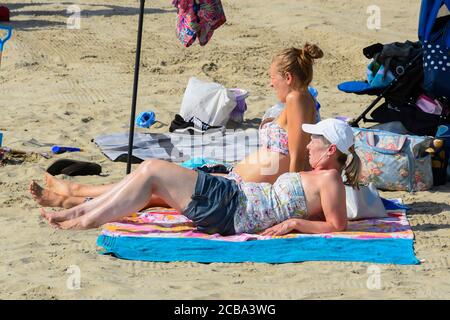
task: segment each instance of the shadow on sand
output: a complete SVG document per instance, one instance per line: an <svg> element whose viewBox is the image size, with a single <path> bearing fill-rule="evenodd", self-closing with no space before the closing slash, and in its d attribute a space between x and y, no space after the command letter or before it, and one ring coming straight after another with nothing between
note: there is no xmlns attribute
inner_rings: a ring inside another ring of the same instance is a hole
<svg viewBox="0 0 450 320"><path fill-rule="evenodd" d="M72 5L75 3L65 2L59 3L58 8L62 5L67 6L66 9L48 10L43 10L35 9L35 7L42 6L50 6L55 4L42 2L40 3L21 3L9 4L7 5L11 12L11 21L9 24L17 30L22 30L24 31L39 28L49 28L67 26L66 19L70 17L72 13L67 12L67 8ZM126 7L108 4L101 5L97 4L84 4L84 6L91 8L94 7L99 7L99 9L83 9L83 5L80 4L81 13L81 18L87 18L97 16L109 17L116 16L134 16L139 14L139 3L137 2L136 7ZM176 13L175 8L172 10L153 8L146 8L144 12L146 14L155 14ZM63 18L65 21L54 21L35 19L37 17L55 17L57 16ZM14 18L22 16L28 16L33 17L33 19L27 20L18 20Z"/></svg>

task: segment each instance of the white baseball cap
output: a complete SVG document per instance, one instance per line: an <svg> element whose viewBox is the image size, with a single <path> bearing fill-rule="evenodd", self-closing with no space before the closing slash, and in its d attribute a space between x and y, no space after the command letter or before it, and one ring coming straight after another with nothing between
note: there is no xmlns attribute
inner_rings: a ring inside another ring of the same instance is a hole
<svg viewBox="0 0 450 320"><path fill-rule="evenodd" d="M303 124L302 127L303 131L310 134L321 135L325 137L328 141L336 146L338 150L345 154L350 154L349 148L354 145L354 138L353 131L346 121L330 118L321 121L316 124Z"/></svg>

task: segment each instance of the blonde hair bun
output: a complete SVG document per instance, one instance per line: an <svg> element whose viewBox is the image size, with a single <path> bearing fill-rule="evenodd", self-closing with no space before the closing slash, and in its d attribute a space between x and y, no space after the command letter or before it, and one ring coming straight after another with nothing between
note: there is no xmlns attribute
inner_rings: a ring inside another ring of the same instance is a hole
<svg viewBox="0 0 450 320"><path fill-rule="evenodd" d="M315 44L313 44L306 42L301 50L303 54L308 56L313 59L319 59L323 57L324 55L322 50Z"/></svg>

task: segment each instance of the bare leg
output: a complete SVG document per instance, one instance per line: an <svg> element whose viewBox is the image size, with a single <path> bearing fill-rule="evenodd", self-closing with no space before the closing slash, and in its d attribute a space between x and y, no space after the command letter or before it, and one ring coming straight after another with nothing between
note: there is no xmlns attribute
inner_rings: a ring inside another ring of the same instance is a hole
<svg viewBox="0 0 450 320"><path fill-rule="evenodd" d="M114 185L111 190L96 198L88 202L85 202L79 205L69 209L60 211L55 213L56 212L48 212L42 209L40 211L42 216L46 219L51 223L55 223L82 216L87 212L95 208L102 203L103 199L111 192L115 189L119 188L120 184L125 182L132 178L136 173L136 171L130 174L123 179L120 183Z"/></svg>
<svg viewBox="0 0 450 320"><path fill-rule="evenodd" d="M29 190L32 195L34 200L42 207L58 207L68 209L72 208L81 204L86 201L86 197L82 197L68 196L60 195L48 189L42 188L39 184L34 181L32 181L29 186ZM152 196L148 204L143 209L154 207L168 207L168 204L162 199L153 193Z"/></svg>
<svg viewBox="0 0 450 320"><path fill-rule="evenodd" d="M105 223L115 221L140 210L149 202L152 193L156 194L163 199L172 207L181 212L191 200L191 196L194 191L197 176L197 172L193 171L165 161L155 160L149 160L140 165L137 170L126 178L110 191L90 202L96 202L95 209L90 210L86 210L87 206L84 204L78 207L84 207L85 214L76 218L57 223L60 228L67 229L84 229L97 227Z"/></svg>
<svg viewBox="0 0 450 320"><path fill-rule="evenodd" d="M79 184L74 182L62 179L59 179L45 172L45 185L48 190L60 195L74 197L83 197L81 198L90 197L95 198L102 194L111 190L116 184L98 185ZM166 205L164 201L155 196L148 205L152 204L154 206L163 204ZM211 175L226 177L228 174L214 173Z"/></svg>
<svg viewBox="0 0 450 320"><path fill-rule="evenodd" d="M96 197L102 194L111 190L116 184L100 185L87 185L79 184L69 181L57 178L45 172L45 183L47 188L55 193L66 196L85 197Z"/></svg>

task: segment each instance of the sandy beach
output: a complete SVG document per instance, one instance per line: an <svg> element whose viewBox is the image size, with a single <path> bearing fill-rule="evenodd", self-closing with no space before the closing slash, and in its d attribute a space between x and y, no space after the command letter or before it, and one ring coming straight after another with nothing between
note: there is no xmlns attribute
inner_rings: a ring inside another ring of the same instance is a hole
<svg viewBox="0 0 450 320"><path fill-rule="evenodd" d="M9 0L7 5L11 11L11 24L14 28L13 38L6 43L0 69L0 128L4 146L30 151L49 152L51 145L77 146L84 150L79 153L58 155L51 159L31 158L21 164L0 166L0 299L390 299L450 299L450 183L425 192L380 192L386 198L400 198L413 209L407 213L415 235L415 253L422 263L416 266L380 265L381 289L371 290L367 285L369 263L331 262L311 262L274 265L251 263L236 264L154 263L122 260L98 254L95 242L100 230L74 232L51 229L41 218L37 206L28 191L28 184L32 178L42 183L45 170L55 159L68 158L97 162L103 167L103 176L63 177L76 182L102 184L114 182L125 176L126 164L113 162L106 158L91 140L99 135L126 131L129 125L139 2L134 0L107 1L103 0L73 1L81 10L80 29L68 29L68 2L49 0L44 2ZM326 55L316 63L313 85L318 89L322 117L357 116L371 101L371 97L343 94L336 87L340 82L365 78L365 69L368 62L361 50L372 43L416 40L420 0L391 1L379 0L377 4L381 11L381 30L369 30L367 9L374 1L276 0L222 0L227 20L226 24L219 28L205 47L194 45L185 49L175 36L176 11L169 0L156 0L146 2L139 92L137 111L154 110L159 123L149 132L167 132L171 121L179 109L188 80L192 76L221 83L228 88L243 88L250 92L245 120L249 126L257 125L266 109L278 101L270 87L267 72L273 54L285 47L302 45L306 41L317 43ZM70 290L67 285L71 266L79 266L81 273L81 290Z"/></svg>

